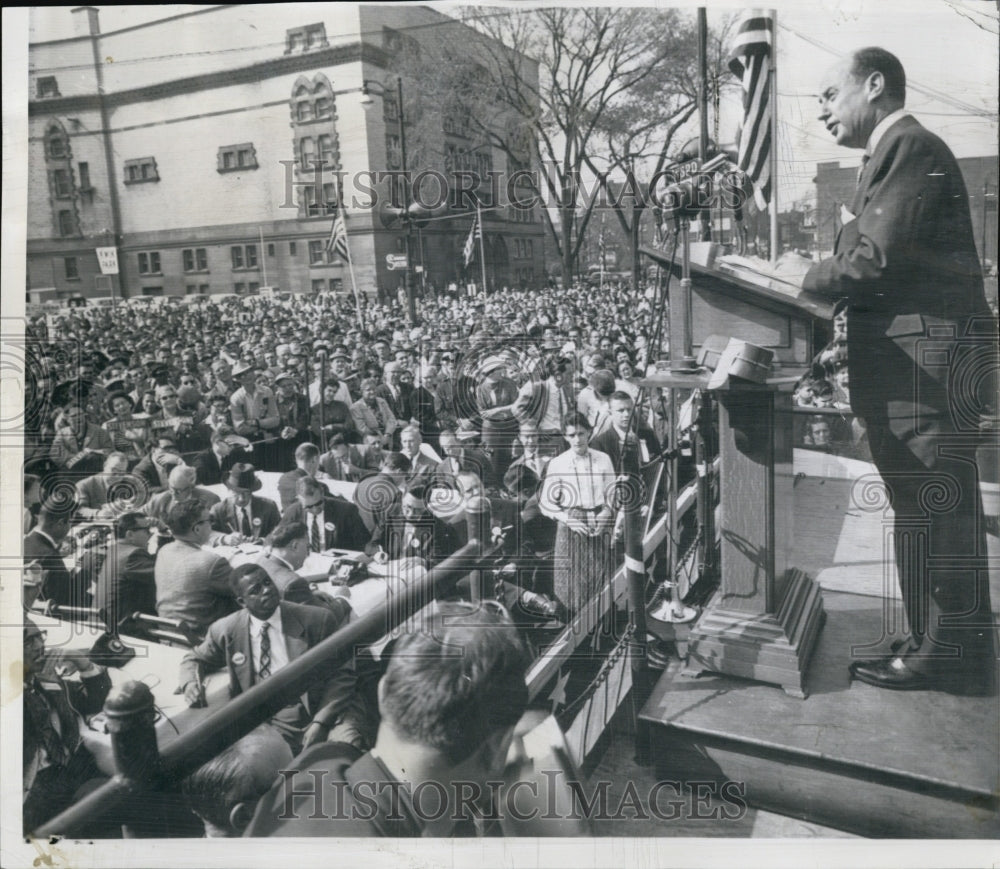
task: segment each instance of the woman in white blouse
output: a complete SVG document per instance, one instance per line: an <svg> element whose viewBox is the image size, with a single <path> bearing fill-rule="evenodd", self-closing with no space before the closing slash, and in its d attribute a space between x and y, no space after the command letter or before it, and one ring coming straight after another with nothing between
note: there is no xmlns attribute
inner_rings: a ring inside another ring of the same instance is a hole
<svg viewBox="0 0 1000 869"><path fill-rule="evenodd" d="M554 570L554 595L565 609L564 616L572 618L588 600L607 584L614 572L612 531L615 515L613 505L615 474L611 459L606 453L588 448L592 428L583 414L572 412L563 419L563 434L570 448L553 459L548 465L539 504L543 513L557 521Z"/></svg>

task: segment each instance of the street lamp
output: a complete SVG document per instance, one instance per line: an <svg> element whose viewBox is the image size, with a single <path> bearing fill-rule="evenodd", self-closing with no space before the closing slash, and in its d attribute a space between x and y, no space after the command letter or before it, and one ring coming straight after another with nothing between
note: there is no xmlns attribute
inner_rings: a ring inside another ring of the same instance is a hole
<svg viewBox="0 0 1000 869"><path fill-rule="evenodd" d="M396 85L398 131L400 147L400 159L402 178L403 208L400 217L404 222L406 229L405 239L406 255L405 285L407 298L408 316L411 325L416 325L417 319L413 281L412 240L413 216L411 212L411 193L407 171L405 130L403 114L403 93L401 76L397 76ZM361 88L362 98L361 103L367 110L374 102L372 95L372 87L376 88L375 95L385 98L391 90L378 81L364 79Z"/></svg>

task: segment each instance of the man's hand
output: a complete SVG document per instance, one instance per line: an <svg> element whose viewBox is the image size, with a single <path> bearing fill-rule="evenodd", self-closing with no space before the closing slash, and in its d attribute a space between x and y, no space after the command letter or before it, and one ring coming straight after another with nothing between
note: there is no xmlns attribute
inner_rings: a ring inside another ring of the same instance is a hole
<svg viewBox="0 0 1000 869"><path fill-rule="evenodd" d="M325 741L329 732L329 728L327 725L314 721L304 730L302 745L303 749L307 748L313 744Z"/></svg>
<svg viewBox="0 0 1000 869"><path fill-rule="evenodd" d="M184 694L185 700L191 708L202 708L207 706L204 687L198 680L192 680L185 685L184 690Z"/></svg>

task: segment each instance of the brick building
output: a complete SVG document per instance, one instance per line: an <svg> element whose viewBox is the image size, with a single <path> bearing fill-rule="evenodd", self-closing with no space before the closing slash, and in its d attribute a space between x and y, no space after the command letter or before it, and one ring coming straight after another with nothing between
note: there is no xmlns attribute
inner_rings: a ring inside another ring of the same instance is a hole
<svg viewBox="0 0 1000 869"><path fill-rule="evenodd" d="M426 34L462 41L473 52L478 34L451 18L419 5L271 4L210 7L102 35L95 7L73 9L76 36L29 45L29 175L27 291L29 301L72 297L248 293L266 285L295 292L350 291L347 266L324 249L332 226L334 189L342 187L350 246L359 289L395 291L407 276L404 268L388 269L388 259L406 257L407 226L371 202L388 200L391 181L376 182L372 173L402 169L395 59L403 51L418 51ZM406 168L447 173L458 168L506 172L510 167L502 150L472 141L448 113L420 103L422 87L402 73L405 137L425 138ZM503 207L484 216L488 281L497 284L525 282L543 274L543 230L540 211ZM465 279L461 253L472 219L463 209L456 218L411 228L410 245L414 280L444 284ZM95 250L116 247L120 275L102 276ZM479 275L478 259L468 278Z"/></svg>

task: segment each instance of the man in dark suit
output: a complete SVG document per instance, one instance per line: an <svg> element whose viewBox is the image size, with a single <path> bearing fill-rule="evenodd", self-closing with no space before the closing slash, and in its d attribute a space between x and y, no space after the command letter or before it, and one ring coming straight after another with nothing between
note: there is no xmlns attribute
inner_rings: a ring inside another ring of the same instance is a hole
<svg viewBox="0 0 1000 869"><path fill-rule="evenodd" d="M115 632L121 620L137 612L156 615L156 591L154 574L155 560L148 552L151 519L140 513L131 512L122 515L115 522L115 541L109 546L96 583L94 605L110 631Z"/></svg>
<svg viewBox="0 0 1000 869"><path fill-rule="evenodd" d="M260 565L244 564L232 571L231 589L241 609L213 623L202 643L184 656L178 679L190 706L205 706L205 696L201 678L202 671L228 668L231 696L236 696L279 671L338 630L342 626L329 610L282 601L280 594L265 570ZM280 731L294 752L326 739L348 742L363 750L367 748L361 702L356 693L356 676L353 664L346 664L331 674L324 683L316 685L307 692L307 703L297 700L276 713L271 722Z"/></svg>
<svg viewBox="0 0 1000 869"><path fill-rule="evenodd" d="M197 485L204 486L216 485L224 482L234 464L248 461L248 455L242 447L249 442L237 435L233 429L228 426L219 426L212 431L210 449L192 455L189 463L197 472Z"/></svg>
<svg viewBox="0 0 1000 869"><path fill-rule="evenodd" d="M378 474L367 477L358 484L354 494L354 500L365 526L370 534L391 514L398 512L402 488L411 469L410 460L399 452L385 452Z"/></svg>
<svg viewBox="0 0 1000 869"><path fill-rule="evenodd" d="M374 532L365 550L370 555L381 549L391 561L409 558L420 559L424 566L429 568L458 549L458 539L453 529L428 511L426 505L426 489L422 484L411 485L402 496L399 513L387 516Z"/></svg>
<svg viewBox="0 0 1000 869"><path fill-rule="evenodd" d="M600 434L593 436L590 441L590 447L605 453L610 457L617 473L626 475L635 480L642 479L647 488L639 495L642 504L647 502L648 489L655 481L656 469L651 460L660 455L660 445L652 429L642 424L634 408L634 401L628 393L616 390L609 398L610 426ZM629 493L626 497L640 493L638 488L634 493Z"/></svg>
<svg viewBox="0 0 1000 869"><path fill-rule="evenodd" d="M88 660L72 661L67 658L57 661L46 657L44 633L30 620L26 620L23 632L23 674L24 678L23 713L23 825L25 833L31 833L44 822L73 804L78 797L80 789L92 781L103 778L92 755L82 743L79 716L95 714L100 711L111 688L111 681L106 672ZM72 669L78 678L63 678L71 675L66 669Z"/></svg>
<svg viewBox="0 0 1000 869"><path fill-rule="evenodd" d="M350 615L350 606L344 597L334 597L318 592L313 592L308 581L296 571L302 567L310 552L308 528L301 522L283 521L270 534L267 541L269 547L255 558L254 563L263 567L273 581L283 600L300 604L322 606L331 610L340 622Z"/></svg>
<svg viewBox="0 0 1000 869"><path fill-rule="evenodd" d="M279 524L281 516L277 506L273 501L252 494L261 489L263 484L257 477L253 465L238 462L231 468L225 483L230 492L226 498L212 507L210 513L213 531L219 536L215 542L238 543L243 540L259 540L265 537Z"/></svg>
<svg viewBox="0 0 1000 869"><path fill-rule="evenodd" d="M905 73L897 58L882 49L866 47L832 68L823 82L819 118L843 147L866 149L857 190L831 256L807 270L802 288L846 305L849 378L852 410L866 421L871 451L895 515L896 564L911 635L886 657L852 662L853 678L884 688L987 691L996 665L983 523L975 467L969 456L977 441L982 399L971 389L957 389L971 363L979 372L996 340L973 236L967 193L956 160L945 143L904 112Z"/></svg>
<svg viewBox="0 0 1000 869"><path fill-rule="evenodd" d="M289 506L282 518L284 522L300 522L306 525L309 532L310 551L321 552L332 548L361 551L369 538L369 534L356 506L341 497L330 495L322 483L310 477L303 477L297 483L296 502Z"/></svg>
<svg viewBox="0 0 1000 869"><path fill-rule="evenodd" d="M38 516L38 524L23 539L23 558L25 566L36 562L42 571L42 581L39 597L59 606L83 607L87 605L86 589L80 576L72 574L66 567L59 550L60 545L69 532L75 507L75 500L65 502L50 495L42 504Z"/></svg>
<svg viewBox="0 0 1000 869"><path fill-rule="evenodd" d="M346 482L357 482L363 477L376 470L366 467L365 458L357 447L347 442L343 434L337 433L332 436L328 442L328 451L319 457L320 469L334 480ZM373 442L378 443L378 437L372 437Z"/></svg>

